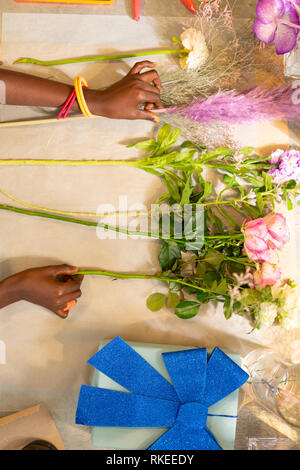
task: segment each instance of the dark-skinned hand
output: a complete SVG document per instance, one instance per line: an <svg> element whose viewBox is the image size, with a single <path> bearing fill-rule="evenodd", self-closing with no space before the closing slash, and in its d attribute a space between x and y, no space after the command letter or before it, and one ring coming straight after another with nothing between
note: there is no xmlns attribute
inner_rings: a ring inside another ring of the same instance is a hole
<svg viewBox="0 0 300 470"><path fill-rule="evenodd" d="M143 61L135 64L126 76L114 84L103 91L87 90L86 97L91 111L95 114L111 118L120 119L145 119L159 122L158 116L149 109L163 109L164 107L160 99L161 83L159 76L156 70L149 70L142 73L143 68L152 68L156 65L152 62L148 61Z"/></svg>
<svg viewBox="0 0 300 470"><path fill-rule="evenodd" d="M28 269L12 276L1 282L1 289L5 301L2 306L10 304L20 300L24 300L39 305L48 309L62 318L66 318L71 308L75 305L77 300L81 295L80 286L84 277L75 275L78 270L78 268L67 265L60 265L58 266L50 266Z"/></svg>

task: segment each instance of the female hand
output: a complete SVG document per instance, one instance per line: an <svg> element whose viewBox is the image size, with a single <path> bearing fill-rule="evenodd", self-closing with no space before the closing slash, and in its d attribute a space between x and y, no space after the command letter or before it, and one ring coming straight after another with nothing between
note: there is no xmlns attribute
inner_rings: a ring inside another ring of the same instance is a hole
<svg viewBox="0 0 300 470"><path fill-rule="evenodd" d="M159 122L159 117L149 110L155 108L163 110L163 105L160 98L161 86L161 82L158 74L156 70L151 70L141 73L144 68L152 68L156 65L152 62L148 61L143 61L135 64L126 76L119 81L103 91L87 90L85 92L88 105L92 113L110 118L121 119L147 119L155 122Z"/></svg>
<svg viewBox="0 0 300 470"><path fill-rule="evenodd" d="M67 265L60 265L58 266L51 266L29 269L16 274L4 280L1 284L2 297L6 299L6 305L13 303L20 300L24 300L45 307L63 318L67 317L70 309L74 306L77 300L81 295L80 287L83 277L75 275L78 270L78 268Z"/></svg>

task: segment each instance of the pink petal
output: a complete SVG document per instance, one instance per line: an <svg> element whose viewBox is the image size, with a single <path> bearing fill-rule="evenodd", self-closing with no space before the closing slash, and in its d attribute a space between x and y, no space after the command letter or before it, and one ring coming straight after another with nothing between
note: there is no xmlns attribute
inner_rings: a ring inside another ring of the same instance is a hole
<svg viewBox="0 0 300 470"><path fill-rule="evenodd" d="M258 237L252 236L247 236L249 237L245 237L245 249L253 252L262 252L268 249L268 244L262 239Z"/></svg>
<svg viewBox="0 0 300 470"><path fill-rule="evenodd" d="M299 25L300 23L298 14L294 7L290 4L286 4L284 14L283 14L281 19L284 20L286 20L294 24L295 24Z"/></svg>
<svg viewBox="0 0 300 470"><path fill-rule="evenodd" d="M268 228L266 223L263 218L259 218L250 221L243 226L243 231L245 235L245 237L252 236L261 238L266 240L268 237Z"/></svg>
<svg viewBox="0 0 300 470"><path fill-rule="evenodd" d="M284 1L282 0L259 0L256 7L256 12L257 16L262 23L269 23L281 17L284 11Z"/></svg>
<svg viewBox="0 0 300 470"><path fill-rule="evenodd" d="M275 36L276 28L276 24L274 23L265 24L260 21L261 20L256 20L253 26L253 31L255 35L256 35L258 39L267 44L271 43L274 40Z"/></svg>
<svg viewBox="0 0 300 470"><path fill-rule="evenodd" d="M271 259L271 254L270 250L266 250L262 252L256 253L252 252L248 252L246 249L247 253L247 255L250 261L255 262L260 261L265 262L265 261L269 262Z"/></svg>
<svg viewBox="0 0 300 470"><path fill-rule="evenodd" d="M282 249L285 243L281 241L274 239L270 239L269 242L269 247L274 250Z"/></svg>
<svg viewBox="0 0 300 470"><path fill-rule="evenodd" d="M275 49L277 54L284 54L288 52L289 52L295 48L297 41L297 39L298 31L293 28L290 27L283 24L279 24L277 28L277 30L275 34Z"/></svg>

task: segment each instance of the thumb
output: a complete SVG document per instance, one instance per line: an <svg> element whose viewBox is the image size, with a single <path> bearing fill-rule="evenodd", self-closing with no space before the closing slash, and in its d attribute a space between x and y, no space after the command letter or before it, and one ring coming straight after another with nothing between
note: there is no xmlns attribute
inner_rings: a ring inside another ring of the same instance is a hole
<svg viewBox="0 0 300 470"><path fill-rule="evenodd" d="M75 274L78 270L78 267L70 266L72 265L63 264L62 265L52 266L50 267L50 271L54 276L65 275L71 275Z"/></svg>

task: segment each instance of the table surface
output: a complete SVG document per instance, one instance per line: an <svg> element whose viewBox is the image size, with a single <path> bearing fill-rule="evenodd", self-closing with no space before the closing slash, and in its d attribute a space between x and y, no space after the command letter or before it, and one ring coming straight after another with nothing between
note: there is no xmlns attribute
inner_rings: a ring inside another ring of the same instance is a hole
<svg viewBox="0 0 300 470"><path fill-rule="evenodd" d="M43 402L49 407L67 449L91 449L89 429L74 424L75 409L80 385L90 383L93 371L85 362L96 350L101 339L121 335L125 340L209 347L218 346L245 356L253 348L268 346L292 357L299 349L300 331L284 332L278 328L248 334L249 326L243 317L225 321L220 309L206 308L194 319L184 322L166 310L150 313L145 304L146 296L163 288L158 282L140 281L113 281L105 278L85 278L83 285L83 295L67 320L63 321L39 307L22 302L8 307L1 312L0 340L6 347L6 364L1 364L0 414L4 415ZM135 49L138 41L139 48L158 47L170 44L170 36L180 33L183 23L192 17L180 1L168 2L150 0L142 2L142 21L137 25L131 18L131 0L116 0L113 6L76 6L17 4L9 0L1 0L1 59L6 66L10 66L14 58L27 55L69 56L99 53L99 46L104 52ZM159 243L145 240L99 240L93 230L47 220L35 220L27 217L1 213L0 278L28 267L64 262L79 266L119 271L155 273ZM117 207L120 197L127 196L130 204L151 204L164 189L155 177L131 168L82 168L2 167L1 188L30 203L52 208L75 211L95 211L100 204L112 204ZM151 122L139 122L102 120L88 121L21 128L0 129L0 158L66 158L129 159L139 155L137 150L127 149L124 145L152 135L155 130ZM75 65L49 69L21 66L19 70L68 82L80 72L92 87L104 86L118 79L135 61L129 60L116 63ZM241 393L240 416L238 422L236 448L248 448L248 436L277 437L283 435L268 420L260 417L246 389ZM263 126L245 128L240 131L243 144L269 148L288 143L292 135L267 124ZM1 106L0 120L47 116L48 110ZM254 16L255 0L239 1L235 14L242 22ZM296 222L293 240L286 255L286 268L296 276L297 271L295 259L296 241L299 230ZM158 67L165 65L164 58L159 58ZM39 14L37 22L31 15Z"/></svg>

